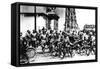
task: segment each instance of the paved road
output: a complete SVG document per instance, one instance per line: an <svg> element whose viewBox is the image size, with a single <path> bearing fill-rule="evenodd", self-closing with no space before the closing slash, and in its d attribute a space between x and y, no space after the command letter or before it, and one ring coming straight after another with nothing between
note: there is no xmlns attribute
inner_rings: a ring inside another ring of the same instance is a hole
<svg viewBox="0 0 100 69"><path fill-rule="evenodd" d="M64 61L71 61L82 60L86 60L95 59L95 55L85 56L81 56L76 54L75 56L71 58L72 57L66 57L63 59L57 58L59 57L53 57L49 55L51 54L47 53L44 53L46 54L36 54L36 56L35 57L30 59L30 63L36 63L47 62L51 62Z"/></svg>

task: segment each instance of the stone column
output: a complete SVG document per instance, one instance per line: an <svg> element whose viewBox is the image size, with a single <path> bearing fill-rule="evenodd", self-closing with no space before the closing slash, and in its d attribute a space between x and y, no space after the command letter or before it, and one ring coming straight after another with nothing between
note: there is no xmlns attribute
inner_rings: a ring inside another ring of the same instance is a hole
<svg viewBox="0 0 100 69"><path fill-rule="evenodd" d="M58 30L58 20L54 20L54 30Z"/></svg>
<svg viewBox="0 0 100 69"><path fill-rule="evenodd" d="M47 18L46 19L46 28L47 30L51 29L50 23L51 25L51 20Z"/></svg>
<svg viewBox="0 0 100 69"><path fill-rule="evenodd" d="M51 25L49 24L51 24L51 20L47 18L46 19L46 28L47 30L51 29Z"/></svg>

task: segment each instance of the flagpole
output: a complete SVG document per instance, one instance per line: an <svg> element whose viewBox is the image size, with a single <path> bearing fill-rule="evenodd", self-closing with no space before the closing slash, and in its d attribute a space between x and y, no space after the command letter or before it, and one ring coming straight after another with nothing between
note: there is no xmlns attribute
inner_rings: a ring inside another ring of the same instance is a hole
<svg viewBox="0 0 100 69"><path fill-rule="evenodd" d="M34 7L35 19L35 28L34 26L36 32L36 6Z"/></svg>

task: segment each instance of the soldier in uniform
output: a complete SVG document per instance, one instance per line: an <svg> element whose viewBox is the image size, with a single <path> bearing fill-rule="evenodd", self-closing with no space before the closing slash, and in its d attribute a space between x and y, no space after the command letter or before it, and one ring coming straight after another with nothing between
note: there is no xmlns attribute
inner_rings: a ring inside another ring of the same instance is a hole
<svg viewBox="0 0 100 69"><path fill-rule="evenodd" d="M31 35L31 44L33 48L36 48L36 31L34 29Z"/></svg>
<svg viewBox="0 0 100 69"><path fill-rule="evenodd" d="M41 39L41 45L43 53L45 52L46 40L46 31L42 30Z"/></svg>

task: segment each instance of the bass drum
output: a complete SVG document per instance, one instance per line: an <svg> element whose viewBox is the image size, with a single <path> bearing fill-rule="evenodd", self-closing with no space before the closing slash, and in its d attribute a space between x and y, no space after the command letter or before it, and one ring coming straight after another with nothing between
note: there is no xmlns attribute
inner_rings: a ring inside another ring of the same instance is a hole
<svg viewBox="0 0 100 69"><path fill-rule="evenodd" d="M33 48L29 48L26 53L29 59L30 58L34 58L34 57L36 54L36 50Z"/></svg>

